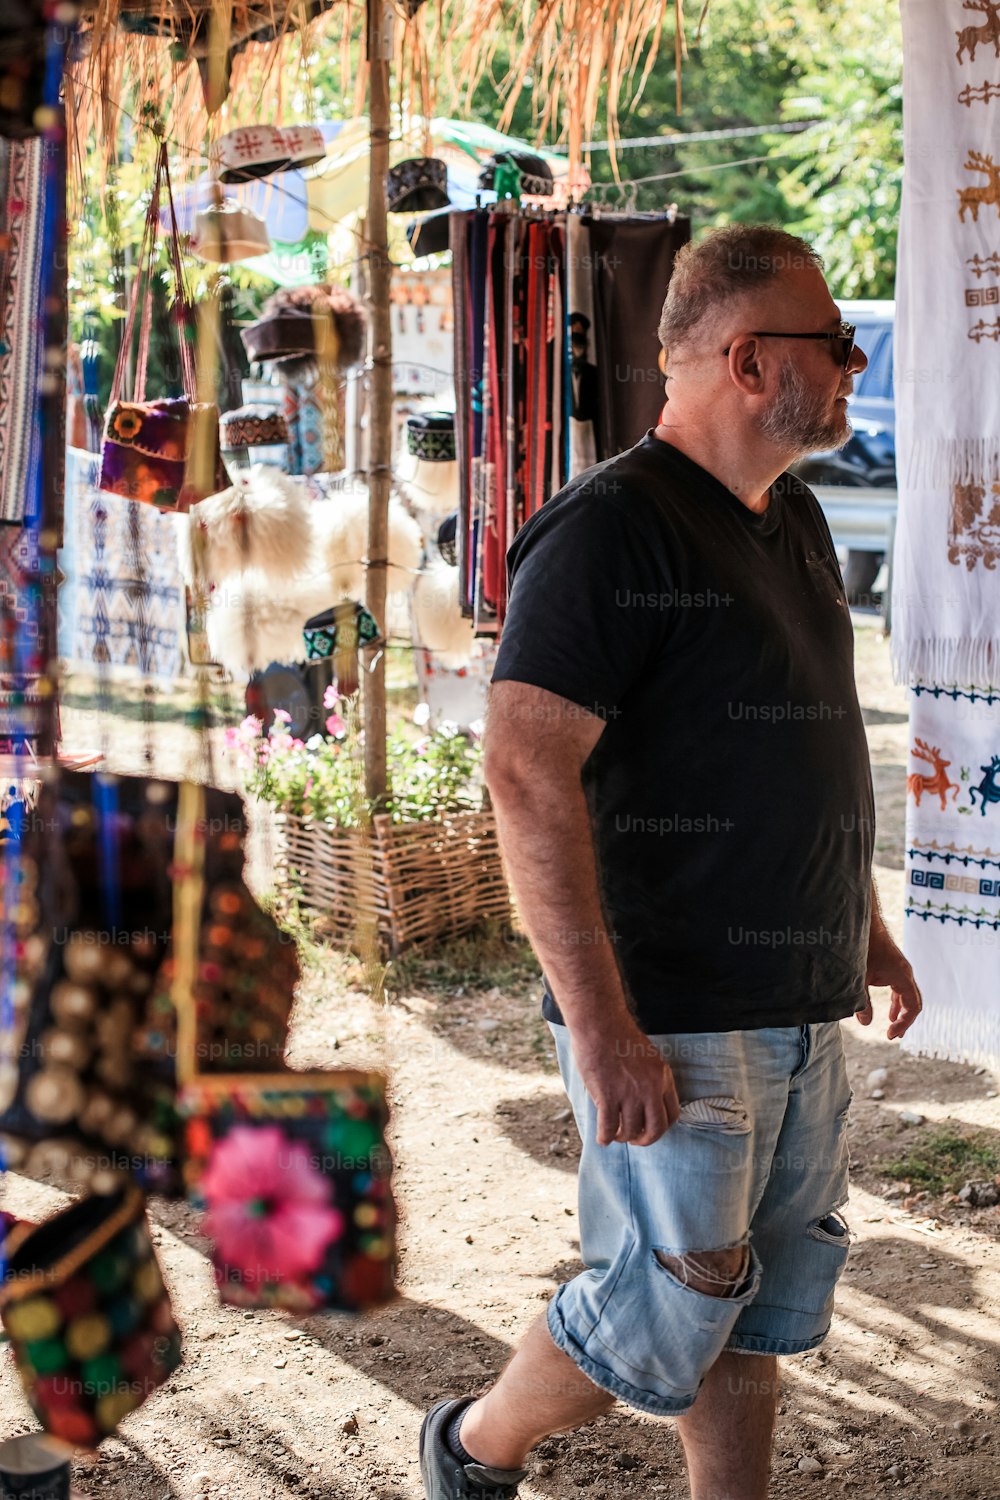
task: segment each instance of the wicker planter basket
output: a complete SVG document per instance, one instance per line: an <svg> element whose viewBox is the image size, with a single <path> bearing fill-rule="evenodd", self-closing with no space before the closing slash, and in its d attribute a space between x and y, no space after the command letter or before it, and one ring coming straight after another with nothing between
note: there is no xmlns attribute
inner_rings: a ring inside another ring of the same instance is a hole
<svg viewBox="0 0 1000 1500"><path fill-rule="evenodd" d="M513 927L514 915L492 811L452 812L435 821L395 824L387 814L375 817L370 830L340 829L286 812L276 816L275 874L279 884L298 891L303 904L317 913L332 940L361 952L373 927L383 957L469 931L489 919Z"/></svg>

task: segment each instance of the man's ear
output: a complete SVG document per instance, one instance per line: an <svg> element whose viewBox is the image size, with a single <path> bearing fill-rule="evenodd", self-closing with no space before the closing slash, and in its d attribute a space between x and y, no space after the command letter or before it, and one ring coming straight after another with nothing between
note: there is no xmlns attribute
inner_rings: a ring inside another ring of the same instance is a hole
<svg viewBox="0 0 1000 1500"><path fill-rule="evenodd" d="M761 363L761 343L751 335L746 335L737 339L731 344L728 356L730 377L739 388L749 394L759 395L764 382L764 375Z"/></svg>

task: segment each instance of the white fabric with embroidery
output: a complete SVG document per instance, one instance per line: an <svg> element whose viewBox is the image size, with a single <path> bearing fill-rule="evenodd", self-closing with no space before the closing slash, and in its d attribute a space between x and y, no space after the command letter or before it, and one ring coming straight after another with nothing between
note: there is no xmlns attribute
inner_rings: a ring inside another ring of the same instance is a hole
<svg viewBox="0 0 1000 1500"><path fill-rule="evenodd" d="M896 290L895 387L899 511L893 565L893 660L898 680L985 686L1000 683L1000 156L1000 0L983 0L975 11L958 0L902 0L904 59L904 180Z"/></svg>
<svg viewBox="0 0 1000 1500"><path fill-rule="evenodd" d="M904 946L924 998L924 1010L902 1041L907 1051L1000 1069L1000 694L920 689L912 694L910 753L907 783L907 833Z"/></svg>

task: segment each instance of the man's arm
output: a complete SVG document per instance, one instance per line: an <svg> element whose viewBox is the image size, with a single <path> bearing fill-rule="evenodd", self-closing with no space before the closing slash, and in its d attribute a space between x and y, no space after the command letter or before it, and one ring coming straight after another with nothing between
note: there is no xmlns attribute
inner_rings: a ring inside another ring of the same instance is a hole
<svg viewBox="0 0 1000 1500"><path fill-rule="evenodd" d="M602 910L592 826L580 775L603 730L603 720L560 696L517 681L500 681L490 686L485 741L485 771L509 875L522 918L570 1033L575 1059L598 1114L597 1140L602 1146L614 1141L646 1146L659 1138L680 1113L672 1073L631 1015Z"/></svg>
<svg viewBox="0 0 1000 1500"><path fill-rule="evenodd" d="M894 941L884 923L874 879L871 880L871 917L866 978L867 986L891 986L891 995L887 1036L890 1040L900 1038L915 1021L922 1008L922 999L909 963ZM873 1017L870 995L864 1008L855 1013L862 1025L869 1025Z"/></svg>

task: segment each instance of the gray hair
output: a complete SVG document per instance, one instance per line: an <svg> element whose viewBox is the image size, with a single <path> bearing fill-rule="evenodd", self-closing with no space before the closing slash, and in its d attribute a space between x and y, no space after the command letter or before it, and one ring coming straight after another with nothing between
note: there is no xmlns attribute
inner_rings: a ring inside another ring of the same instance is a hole
<svg viewBox="0 0 1000 1500"><path fill-rule="evenodd" d="M705 323L728 302L771 281L784 271L806 268L822 269L822 257L804 240L773 226L736 224L713 231L698 242L684 245L675 260L658 330L661 344L668 353L693 342Z"/></svg>

